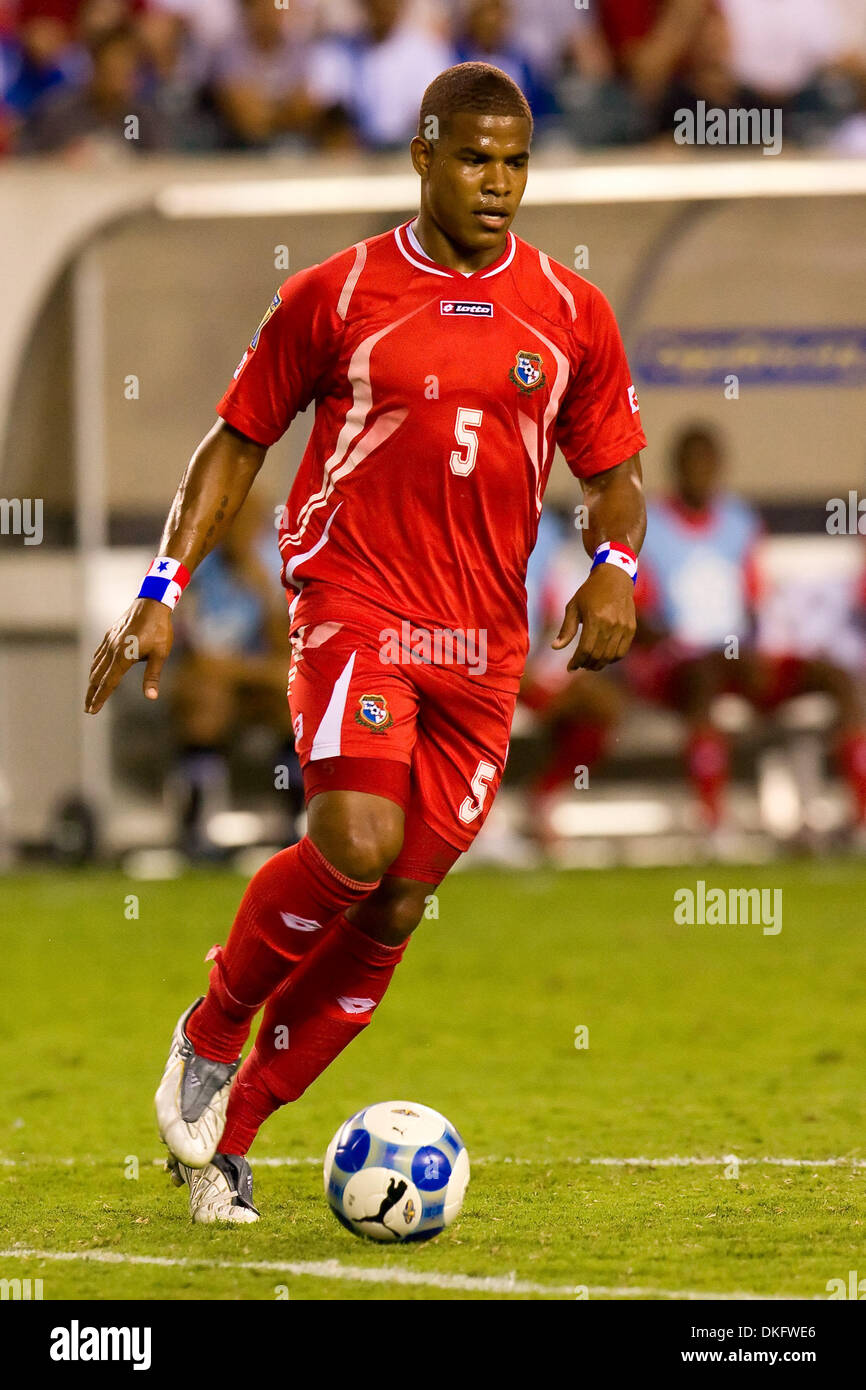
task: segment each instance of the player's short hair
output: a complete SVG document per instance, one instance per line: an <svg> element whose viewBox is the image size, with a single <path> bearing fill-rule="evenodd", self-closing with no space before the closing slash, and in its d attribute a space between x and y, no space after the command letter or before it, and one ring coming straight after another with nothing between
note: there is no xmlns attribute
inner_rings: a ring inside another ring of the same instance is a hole
<svg viewBox="0 0 866 1390"><path fill-rule="evenodd" d="M700 422L692 422L681 428L674 439L670 456L673 469L679 468L694 448L709 448L719 460L723 456L723 447L720 433L711 425Z"/></svg>
<svg viewBox="0 0 866 1390"><path fill-rule="evenodd" d="M528 101L520 88L508 74L496 66L481 62L464 62L444 70L429 85L423 95L419 115L418 135L429 140L430 118L436 118L440 135L450 117L460 112L473 112L481 114L521 117L529 122L531 135L533 124L533 117Z"/></svg>

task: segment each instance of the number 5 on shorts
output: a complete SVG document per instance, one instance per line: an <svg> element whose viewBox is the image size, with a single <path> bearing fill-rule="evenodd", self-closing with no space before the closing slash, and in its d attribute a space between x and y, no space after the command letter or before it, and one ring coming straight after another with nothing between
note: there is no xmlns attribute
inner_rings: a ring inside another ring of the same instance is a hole
<svg viewBox="0 0 866 1390"><path fill-rule="evenodd" d="M488 784L495 775L497 770L496 765L484 760L480 760L471 781L471 786L475 800L467 796L463 801L459 809L458 814L461 821L468 824L475 820L482 811L489 788Z"/></svg>

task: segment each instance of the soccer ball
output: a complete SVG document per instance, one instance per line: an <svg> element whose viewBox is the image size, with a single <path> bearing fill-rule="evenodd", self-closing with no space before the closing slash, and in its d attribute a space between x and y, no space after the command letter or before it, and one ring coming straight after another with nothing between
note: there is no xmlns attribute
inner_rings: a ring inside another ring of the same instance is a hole
<svg viewBox="0 0 866 1390"><path fill-rule="evenodd" d="M405 1101L378 1103L356 1113L342 1125L330 1143L324 1161L324 1192L338 1220L353 1233L380 1242L430 1240L453 1221L461 1209L470 1173L468 1153L458 1132L442 1114L424 1105Z"/></svg>

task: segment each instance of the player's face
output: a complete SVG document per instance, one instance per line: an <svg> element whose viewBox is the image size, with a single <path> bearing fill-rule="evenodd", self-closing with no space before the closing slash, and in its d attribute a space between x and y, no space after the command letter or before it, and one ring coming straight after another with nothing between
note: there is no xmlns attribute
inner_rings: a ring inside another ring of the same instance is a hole
<svg viewBox="0 0 866 1390"><path fill-rule="evenodd" d="M524 193L528 172L530 128L527 118L463 112L452 116L437 140L412 142L425 150L412 150L424 182L422 198L426 211L451 243L468 254L494 251L503 242Z"/></svg>
<svg viewBox="0 0 866 1390"><path fill-rule="evenodd" d="M718 490L721 463L717 450L709 441L695 441L684 450L678 461L675 471L678 493L687 506L701 510L710 503Z"/></svg>

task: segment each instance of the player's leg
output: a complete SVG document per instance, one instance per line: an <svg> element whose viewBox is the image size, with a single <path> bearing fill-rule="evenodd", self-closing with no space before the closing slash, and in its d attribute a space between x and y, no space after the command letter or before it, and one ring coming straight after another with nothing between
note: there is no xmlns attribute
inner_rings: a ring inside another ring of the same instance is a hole
<svg viewBox="0 0 866 1390"><path fill-rule="evenodd" d="M318 799L323 804L302 840L269 859L252 879L243 896L225 947L215 947L207 997L194 1003L179 1020L156 1101L160 1135L172 1154L190 1167L203 1167L215 1153L224 1124L231 1083L255 1013L341 913L373 891L402 843L403 810L396 802L358 791L334 791Z"/></svg>
<svg viewBox="0 0 866 1390"><path fill-rule="evenodd" d="M866 723L860 689L856 680L842 667L824 659L783 658L777 662L778 674L775 704L799 694L821 693L831 697L835 708L836 720L832 733L833 750L839 772L848 784L853 804L853 825L859 831L866 826Z"/></svg>
<svg viewBox="0 0 866 1390"><path fill-rule="evenodd" d="M230 1088L254 1015L339 915L373 890L401 846L417 703L414 690L399 669L382 669L378 639L340 624L323 624L293 641L290 697L305 784L312 774L322 798L302 840L270 859L252 880L243 897L225 947L214 947L207 997L194 1003L177 1025L156 1103L160 1134L174 1156L192 1168L206 1165L216 1150L224 1123ZM352 773L340 786L328 782L334 757ZM375 784L370 782L370 765L378 769Z"/></svg>
<svg viewBox="0 0 866 1390"><path fill-rule="evenodd" d="M555 682L521 687L521 700L538 715L544 731L544 752L528 788L528 824L530 836L545 848L555 847L557 837L551 826L550 812L557 795L566 787L587 786L590 773L604 758L611 732L621 722L624 700L621 688L609 677L597 673L565 673Z"/></svg>
<svg viewBox="0 0 866 1390"><path fill-rule="evenodd" d="M220 1150L228 1154L246 1155L264 1121L281 1106L299 1098L345 1048L368 1027L391 982L413 931L423 919L426 901L434 885L386 874L377 889L361 904L340 916L326 937L268 1001L254 1047L244 1063L230 1099Z"/></svg>
<svg viewBox="0 0 866 1390"><path fill-rule="evenodd" d="M477 834L490 810L504 769L515 696L471 687L433 670L423 676L429 698L424 705L412 768L412 790L406 816L402 848L375 891L344 914L269 1002L254 1047L243 1067L231 1098L220 1152L243 1158L265 1119L283 1104L298 1098L344 1048L367 1027L390 982L411 933L422 919L430 895ZM334 779L346 775L351 759L334 761ZM318 797L310 801L311 822L316 820Z"/></svg>
<svg viewBox="0 0 866 1390"><path fill-rule="evenodd" d="M389 983L412 930L423 917L428 897L482 827L502 780L516 696L471 685L462 678L436 668L423 668L414 673L424 701L412 765L411 794L407 807L402 848L375 892L341 917L268 1004L256 1042L231 1097L220 1153L235 1165L246 1165L245 1155L264 1119L287 1101L297 1098L345 1046L367 1026ZM352 759L334 759L330 784L351 770ZM222 1210L225 1219L232 1219L233 1197L226 1193ZM205 1219L193 1205L193 1219ZM315 817L315 799L310 802L311 820ZM207 1219L222 1219L218 1210Z"/></svg>
<svg viewBox="0 0 866 1390"><path fill-rule="evenodd" d="M290 1100L295 1099L368 1024L395 971L411 932L421 920L432 885L385 875L375 892L350 911L354 922L342 915L301 966L268 1001L256 1041L231 1092L220 1149L203 1169L192 1169L175 1162L168 1165L176 1185L188 1184L190 1214L197 1223L253 1221L260 1215L253 1202L252 1171L246 1156L264 1120Z"/></svg>
<svg viewBox="0 0 866 1390"><path fill-rule="evenodd" d="M730 767L730 754L727 740L713 722L711 711L712 702L725 687L728 672L724 658L720 653L712 652L702 657L683 662L670 673L671 701L685 719L687 732L685 756L687 772L708 829L715 830L721 823Z"/></svg>

